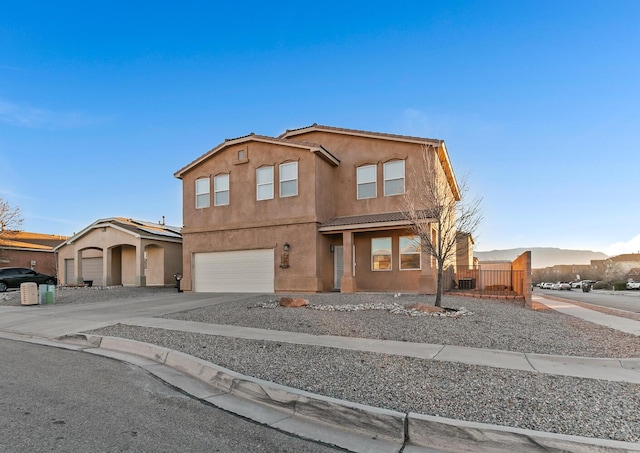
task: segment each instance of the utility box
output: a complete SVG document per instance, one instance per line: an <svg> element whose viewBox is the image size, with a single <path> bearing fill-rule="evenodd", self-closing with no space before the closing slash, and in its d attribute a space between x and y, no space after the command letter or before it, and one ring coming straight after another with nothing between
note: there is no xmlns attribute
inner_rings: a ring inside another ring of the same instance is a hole
<svg viewBox="0 0 640 453"><path fill-rule="evenodd" d="M29 282L20 284L21 300L21 305L38 305L38 291L37 284L33 282Z"/></svg>
<svg viewBox="0 0 640 453"><path fill-rule="evenodd" d="M55 297L55 285L49 285L43 284L39 286L39 302L41 305L48 304L53 304Z"/></svg>
<svg viewBox="0 0 640 453"><path fill-rule="evenodd" d="M460 278L458 282L458 288L461 289L465 289L469 290L477 288L476 287L476 279L474 278Z"/></svg>

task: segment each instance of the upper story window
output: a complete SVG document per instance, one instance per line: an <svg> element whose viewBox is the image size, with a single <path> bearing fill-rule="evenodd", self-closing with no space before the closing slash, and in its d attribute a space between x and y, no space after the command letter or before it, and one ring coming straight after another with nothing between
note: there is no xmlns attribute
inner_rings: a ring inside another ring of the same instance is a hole
<svg viewBox="0 0 640 453"><path fill-rule="evenodd" d="M207 178L200 178L195 181L195 187L196 209L197 209L210 207L210 180L207 176Z"/></svg>
<svg viewBox="0 0 640 453"><path fill-rule="evenodd" d="M387 196L404 194L405 190L405 160L396 160L384 163L384 195Z"/></svg>
<svg viewBox="0 0 640 453"><path fill-rule="evenodd" d="M266 200L274 198L274 166L264 166L256 169L257 193L257 200Z"/></svg>
<svg viewBox="0 0 640 453"><path fill-rule="evenodd" d="M375 198L377 195L376 191L377 177L377 165L365 165L357 168L357 199Z"/></svg>
<svg viewBox="0 0 640 453"><path fill-rule="evenodd" d="M399 239L400 261L400 270L417 270L421 269L421 242L419 236L401 236Z"/></svg>
<svg viewBox="0 0 640 453"><path fill-rule="evenodd" d="M214 206L220 206L229 205L229 196L230 192L229 185L229 174L222 174L214 177Z"/></svg>
<svg viewBox="0 0 640 453"><path fill-rule="evenodd" d="M298 195L298 162L290 162L279 165L280 189L280 197L289 197Z"/></svg>
<svg viewBox="0 0 640 453"><path fill-rule="evenodd" d="M381 270L392 270L391 260L392 252L392 241L391 237L387 237L383 238L372 238L371 246L372 264L372 270L376 271Z"/></svg>

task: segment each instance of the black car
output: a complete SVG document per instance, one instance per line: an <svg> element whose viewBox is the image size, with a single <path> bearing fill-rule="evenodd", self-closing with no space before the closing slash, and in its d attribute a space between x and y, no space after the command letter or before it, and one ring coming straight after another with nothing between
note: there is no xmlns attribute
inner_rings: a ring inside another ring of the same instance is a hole
<svg viewBox="0 0 640 453"><path fill-rule="evenodd" d="M9 288L19 288L22 283L29 282L33 282L39 284L47 284L54 285L58 283L56 277L50 275L39 273L33 270L25 268L5 267L7 268L0 268L0 292L4 292Z"/></svg>

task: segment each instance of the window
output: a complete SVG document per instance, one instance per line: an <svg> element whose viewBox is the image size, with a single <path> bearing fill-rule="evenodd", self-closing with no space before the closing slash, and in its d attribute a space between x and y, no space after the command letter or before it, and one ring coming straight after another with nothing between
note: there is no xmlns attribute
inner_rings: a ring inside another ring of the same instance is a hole
<svg viewBox="0 0 640 453"><path fill-rule="evenodd" d="M267 166L256 169L257 193L257 200L265 200L274 198L273 179L273 174L274 166Z"/></svg>
<svg viewBox="0 0 640 453"><path fill-rule="evenodd" d="M202 178L195 181L196 207L197 209L210 207L210 182L209 178Z"/></svg>
<svg viewBox="0 0 640 453"><path fill-rule="evenodd" d="M280 197L287 197L294 196L298 195L298 162L291 162L289 163L285 163L280 165L279 169L280 183Z"/></svg>
<svg viewBox="0 0 640 453"><path fill-rule="evenodd" d="M229 174L222 174L214 177L214 206L218 206L229 205Z"/></svg>
<svg viewBox="0 0 640 453"><path fill-rule="evenodd" d="M357 199L375 198L377 196L376 189L376 185L377 181L376 177L377 167L376 165L366 165L357 168Z"/></svg>
<svg viewBox="0 0 640 453"><path fill-rule="evenodd" d="M384 195L387 196L403 194L405 190L404 186L405 182L405 160L397 160L384 163Z"/></svg>
<svg viewBox="0 0 640 453"><path fill-rule="evenodd" d="M401 236L399 239L400 261L400 270L417 270L421 269L421 244L419 236Z"/></svg>
<svg viewBox="0 0 640 453"><path fill-rule="evenodd" d="M373 238L371 250L372 256L372 270L376 271L379 270L391 270L391 250L392 246L390 237L386 238Z"/></svg>

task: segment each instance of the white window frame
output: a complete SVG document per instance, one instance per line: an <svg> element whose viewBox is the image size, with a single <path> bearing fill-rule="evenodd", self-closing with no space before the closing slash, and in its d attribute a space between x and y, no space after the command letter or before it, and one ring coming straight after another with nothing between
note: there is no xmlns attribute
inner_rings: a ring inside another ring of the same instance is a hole
<svg viewBox="0 0 640 453"><path fill-rule="evenodd" d="M229 205L230 201L230 176L227 172L227 174L222 174L214 176L214 206L224 206ZM219 202L218 197L221 194L226 193L226 202ZM219 186L223 183L225 183L222 188Z"/></svg>
<svg viewBox="0 0 640 453"><path fill-rule="evenodd" d="M393 160L384 163L383 167L384 179L384 196L390 196L401 195L405 193L405 160ZM402 177L388 177L388 168L392 166L393 165L402 164ZM387 185L388 182L399 181L400 179L402 182L402 191L395 193L389 193Z"/></svg>
<svg viewBox="0 0 640 453"><path fill-rule="evenodd" d="M363 165L356 168L357 176L357 199L371 199L377 197L377 164L370 164L368 165ZM373 196L360 196L360 188L366 185L371 185L369 184L373 184L374 188L374 192ZM367 169L373 169L373 179L364 179L364 175L361 175L361 170L363 171Z"/></svg>
<svg viewBox="0 0 640 453"><path fill-rule="evenodd" d="M298 161L294 162L289 162L283 163L279 165L279 175L280 179L279 192L281 198L287 197L298 196ZM283 168L287 168L289 167L295 167L295 177L291 178L285 179L283 175ZM289 183L291 182L295 182L295 192L285 194L283 190L284 183Z"/></svg>
<svg viewBox="0 0 640 453"><path fill-rule="evenodd" d="M210 196L210 180L209 176L204 178L199 178L195 180L195 205L196 209L209 208L211 203ZM206 182L206 188L202 183Z"/></svg>
<svg viewBox="0 0 640 453"><path fill-rule="evenodd" d="M273 199L274 197L274 165L269 165L267 166L263 166L256 169L256 199L259 201ZM260 192L260 188L265 188L270 187L270 196L261 196ZM260 174L262 173L268 176L268 181L264 182L260 182Z"/></svg>
<svg viewBox="0 0 640 453"><path fill-rule="evenodd" d="M421 240L419 236L413 235L409 235L405 236L399 236L399 269L402 271L417 270L421 270L421 261L422 251ZM402 259L403 255L405 256L414 255L418 255L418 266L416 269L415 267L407 268L403 267L403 263ZM412 252L403 251L403 239L411 242L416 245L417 251L410 251Z"/></svg>
<svg viewBox="0 0 640 453"><path fill-rule="evenodd" d="M378 237L371 239L371 270L375 272L392 271L393 267L392 263L393 249L393 241L391 237ZM378 256L388 256L389 268L380 268L376 269L376 262L375 258ZM374 249L374 243L377 241L381 241L383 240L388 241L389 249L389 253L374 253L384 249L379 247Z"/></svg>

